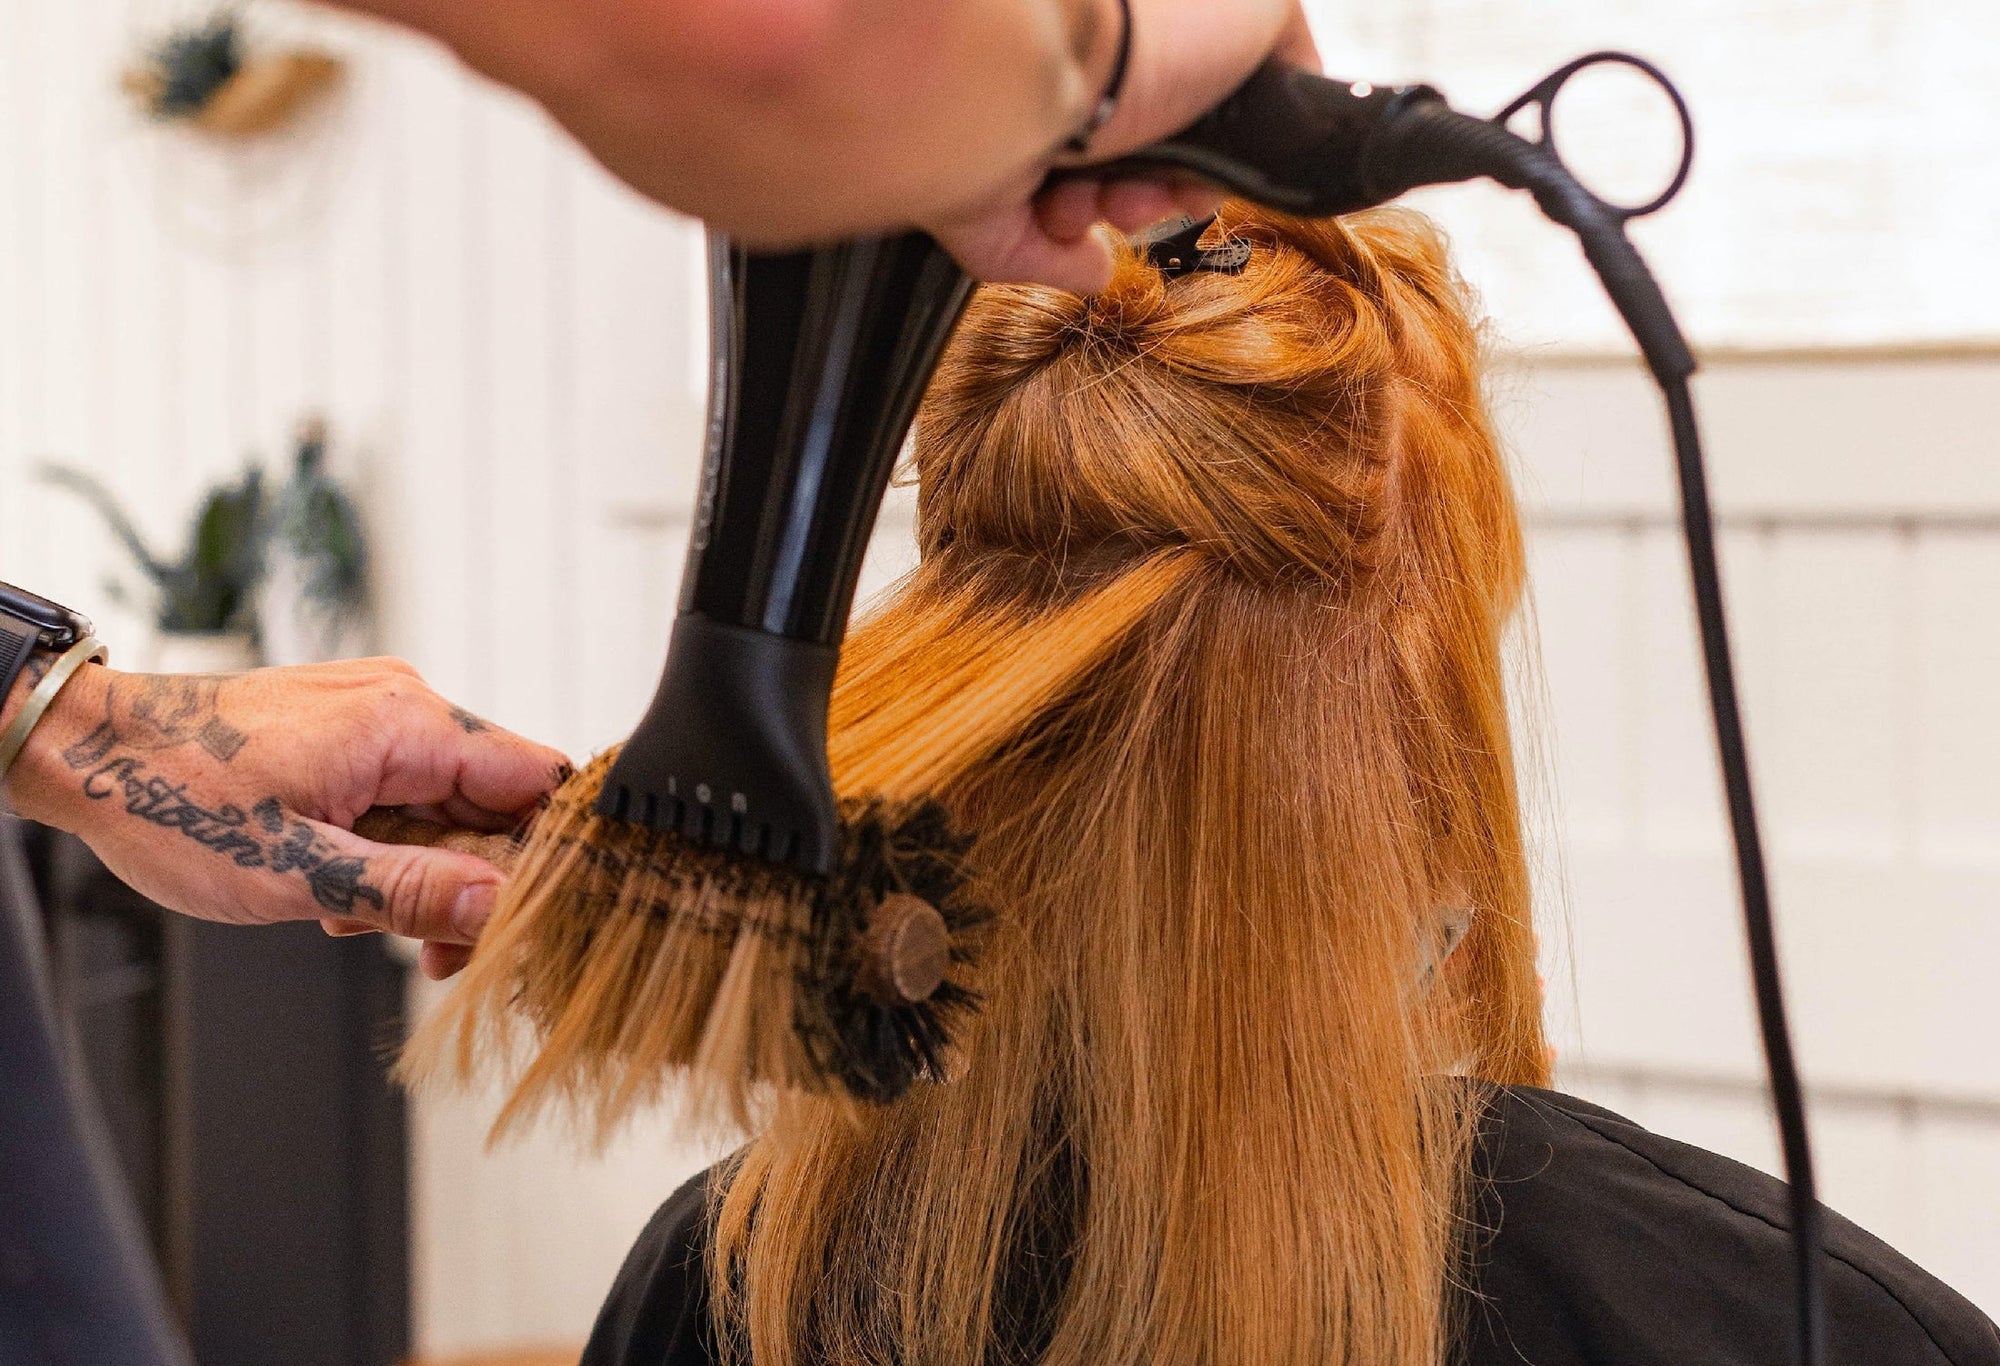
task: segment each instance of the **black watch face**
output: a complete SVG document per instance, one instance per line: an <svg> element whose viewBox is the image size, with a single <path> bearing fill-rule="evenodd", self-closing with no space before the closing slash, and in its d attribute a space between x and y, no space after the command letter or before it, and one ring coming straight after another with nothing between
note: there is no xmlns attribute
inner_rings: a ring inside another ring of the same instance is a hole
<svg viewBox="0 0 2000 1366"><path fill-rule="evenodd" d="M36 633L38 644L46 649L65 649L90 633L92 626L87 618L56 602L10 584L0 583L0 617L10 618Z"/></svg>

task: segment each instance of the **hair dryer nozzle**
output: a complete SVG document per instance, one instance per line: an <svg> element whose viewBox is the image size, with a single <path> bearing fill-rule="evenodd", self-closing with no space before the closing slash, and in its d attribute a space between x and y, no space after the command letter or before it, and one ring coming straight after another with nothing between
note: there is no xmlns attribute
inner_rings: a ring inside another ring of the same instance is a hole
<svg viewBox="0 0 2000 1366"><path fill-rule="evenodd" d="M666 668L646 717L613 764L597 803L599 813L718 848L817 874L829 871L838 847L838 824L826 753L826 709L838 653L836 648L686 615L674 627Z"/></svg>

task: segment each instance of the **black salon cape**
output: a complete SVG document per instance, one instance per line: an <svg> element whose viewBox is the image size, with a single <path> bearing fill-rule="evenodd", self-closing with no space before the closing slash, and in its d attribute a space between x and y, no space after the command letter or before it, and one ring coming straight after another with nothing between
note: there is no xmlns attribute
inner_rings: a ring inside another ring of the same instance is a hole
<svg viewBox="0 0 2000 1366"><path fill-rule="evenodd" d="M1481 1185L1476 1287L1459 1359L1463 1366L1781 1366L1794 1360L1791 1256L1784 1188L1778 1181L1728 1159L1658 1136L1606 1110L1564 1095L1528 1088L1502 1088L1490 1098L1476 1162ZM1846 1366L2000 1366L2000 1331L1970 1303L1878 1240L1834 1214L1824 1230L1831 1362ZM631 1251L600 1315L581 1366L706 1366L715 1359L703 1286L705 1174L686 1185L662 1206Z"/></svg>

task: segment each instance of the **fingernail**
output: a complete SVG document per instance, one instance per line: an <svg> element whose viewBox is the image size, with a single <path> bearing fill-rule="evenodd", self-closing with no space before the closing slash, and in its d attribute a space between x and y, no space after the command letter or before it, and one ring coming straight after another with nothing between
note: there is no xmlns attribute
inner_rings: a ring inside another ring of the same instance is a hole
<svg viewBox="0 0 2000 1366"><path fill-rule="evenodd" d="M489 920L497 900L497 884L488 882L470 886L461 891L454 904L451 919L455 930L468 940L476 940Z"/></svg>

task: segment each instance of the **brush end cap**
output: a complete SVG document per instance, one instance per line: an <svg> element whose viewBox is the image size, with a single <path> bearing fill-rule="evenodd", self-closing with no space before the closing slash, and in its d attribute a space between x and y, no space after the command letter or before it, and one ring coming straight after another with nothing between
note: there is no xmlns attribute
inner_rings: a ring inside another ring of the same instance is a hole
<svg viewBox="0 0 2000 1366"><path fill-rule="evenodd" d="M855 985L862 994L884 1006L897 1007L920 1003L933 995L943 983L950 964L950 931L941 913L929 903L909 893L890 893L870 914L861 946Z"/></svg>

